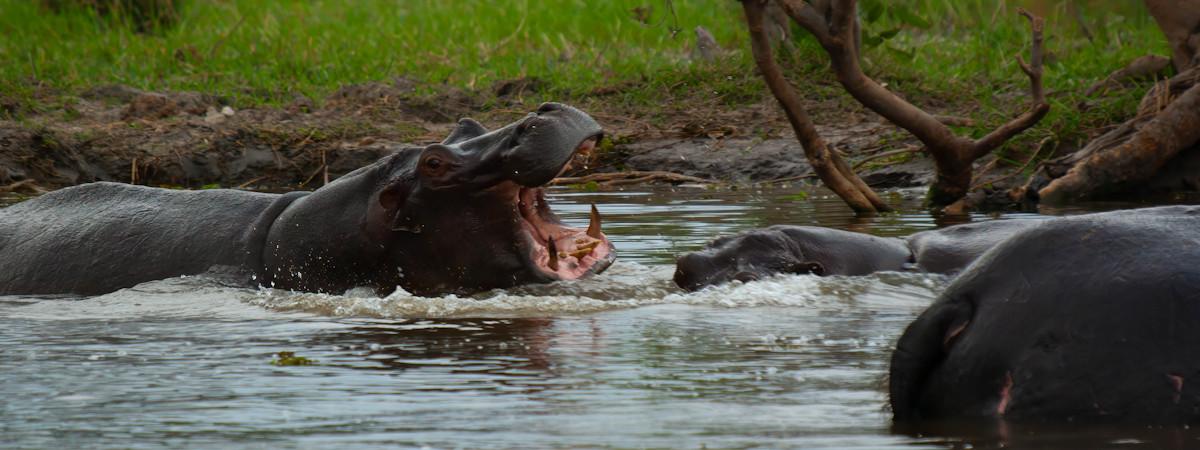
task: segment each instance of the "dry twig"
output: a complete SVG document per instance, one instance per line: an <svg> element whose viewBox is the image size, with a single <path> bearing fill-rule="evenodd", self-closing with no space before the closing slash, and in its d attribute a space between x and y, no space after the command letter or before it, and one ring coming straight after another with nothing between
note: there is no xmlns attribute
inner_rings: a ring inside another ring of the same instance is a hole
<svg viewBox="0 0 1200 450"><path fill-rule="evenodd" d="M601 173L578 177L562 177L551 180L552 185L584 184L594 182L607 185L621 185L645 183L654 181L676 183L691 183L714 184L718 181L664 171L631 171L629 172Z"/></svg>
<svg viewBox="0 0 1200 450"><path fill-rule="evenodd" d="M852 168L856 170L871 161L892 156L909 153L919 152L924 150L924 147L911 146L901 149L883 152L871 155L857 162Z"/></svg>

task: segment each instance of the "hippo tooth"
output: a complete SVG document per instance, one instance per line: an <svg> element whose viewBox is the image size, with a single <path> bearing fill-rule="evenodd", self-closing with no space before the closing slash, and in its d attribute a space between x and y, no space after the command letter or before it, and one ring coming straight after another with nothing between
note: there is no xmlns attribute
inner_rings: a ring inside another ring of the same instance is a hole
<svg viewBox="0 0 1200 450"><path fill-rule="evenodd" d="M592 253L595 248L599 245L599 241L592 241L591 243L584 245L580 246L573 252L569 253L570 256L573 256L578 259L588 255Z"/></svg>
<svg viewBox="0 0 1200 450"><path fill-rule="evenodd" d="M601 226L601 218L597 208L594 204L591 205L590 222L586 234L591 237L597 239L602 239Z"/></svg>
<svg viewBox="0 0 1200 450"><path fill-rule="evenodd" d="M547 265L551 270L556 271L558 270L558 253L554 239L548 239L547 244L547 248L549 259Z"/></svg>

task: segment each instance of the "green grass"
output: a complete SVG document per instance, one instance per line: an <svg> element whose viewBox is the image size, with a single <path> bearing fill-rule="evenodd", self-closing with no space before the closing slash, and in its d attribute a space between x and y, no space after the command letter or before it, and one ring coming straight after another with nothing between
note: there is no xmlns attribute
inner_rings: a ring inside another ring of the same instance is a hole
<svg viewBox="0 0 1200 450"><path fill-rule="evenodd" d="M727 43L735 46L741 31L733 16L738 4L725 0L694 0L678 6L673 14L662 3L633 0L522 0L492 1L392 0L284 2L257 0L187 2L179 25L155 35L136 34L130 27L100 19L84 9L62 14L47 13L30 0L0 0L0 60L6 61L0 73L6 87L35 76L59 88L78 89L101 83L122 83L142 88L219 92L249 102L287 100L296 92L320 99L341 85L406 76L435 88L441 83L466 88L489 88L495 81L535 75L548 81L556 91L584 92L595 86L633 80L639 75L686 69L686 51L693 28L701 24ZM631 9L644 5L652 8L646 24L637 20Z"/></svg>
<svg viewBox="0 0 1200 450"><path fill-rule="evenodd" d="M100 84L119 83L145 89L201 91L225 96L239 106L286 103L299 93L319 101L342 85L406 77L427 93L451 87L488 92L496 81L525 77L540 77L548 87L531 99L589 100L598 88L617 87L602 100L609 106L652 114L666 105L698 104L729 109L762 101L766 93L750 58L739 4L732 0L335 0L292 2L259 0L187 0L178 25L153 34L138 34L127 24L80 9L51 14L32 0L0 0L0 97L31 99L34 86L48 86L69 95ZM1054 107L1049 117L1017 143L1050 137L1061 142L1076 140L1132 111L1138 92L1119 93L1083 114L1075 109L1081 90L1131 59L1148 53L1167 54L1164 39L1138 1L1078 1L1096 41L1084 38L1065 1L937 0L863 0L864 28L868 36L895 35L864 50L864 66L870 75L919 104L982 119L978 129L965 131L978 134L1022 110L1028 81L1016 66L1013 56L1029 51L1029 25L1014 12L1019 3L1047 16L1046 49L1052 55L1046 67L1045 83ZM803 32L797 31L797 52L783 57L795 83L813 98L833 98L849 109L857 106L833 83L826 56ZM694 63L687 57L696 25L706 27L730 53L717 64Z"/></svg>

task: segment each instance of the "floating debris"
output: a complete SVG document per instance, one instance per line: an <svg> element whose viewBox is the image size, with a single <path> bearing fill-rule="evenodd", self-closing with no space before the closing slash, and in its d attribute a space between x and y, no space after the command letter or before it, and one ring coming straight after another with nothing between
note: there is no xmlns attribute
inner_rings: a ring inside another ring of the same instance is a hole
<svg viewBox="0 0 1200 450"><path fill-rule="evenodd" d="M316 364L316 361L302 356L296 356L294 352L278 352L276 356L278 357L269 363L276 366L304 366Z"/></svg>

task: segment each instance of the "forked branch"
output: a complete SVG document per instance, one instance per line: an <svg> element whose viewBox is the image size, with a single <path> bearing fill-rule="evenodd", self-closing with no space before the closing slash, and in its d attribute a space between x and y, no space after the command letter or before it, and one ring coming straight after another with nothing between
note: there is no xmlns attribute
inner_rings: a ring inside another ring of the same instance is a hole
<svg viewBox="0 0 1200 450"><path fill-rule="evenodd" d="M1018 56L1018 62L1030 79L1033 102L1029 110L978 140L974 140L957 135L937 118L895 95L864 74L859 63L855 20L856 14L856 0L835 1L826 15L818 11L809 3L799 0L776 0L790 17L815 37L829 55L839 83L859 102L898 126L904 128L924 143L934 160L937 170L937 179L931 189L930 201L936 206L948 205L964 197L971 186L973 162L991 152L1008 140L1040 121L1049 110L1049 104L1045 102L1042 80L1042 48L1044 23L1042 19L1022 9L1019 13L1030 20L1033 36L1032 52L1028 63ZM743 4L749 13L759 1L745 0Z"/></svg>
<svg viewBox="0 0 1200 450"><path fill-rule="evenodd" d="M751 37L751 46L756 64L759 68L768 87L783 109L805 152L806 157L816 173L823 182L857 212L866 213L881 211L890 211L890 207L859 178L837 152L832 150L817 131L811 119L803 107L800 95L788 82L775 59L764 25L764 0L742 0ZM808 16L813 20L823 20L818 17Z"/></svg>
<svg viewBox="0 0 1200 450"><path fill-rule="evenodd" d="M1050 106L1046 101L1042 82L1043 68L1043 40L1044 20L1024 9L1019 7L1018 13L1027 18L1030 22L1032 34L1032 43L1030 63L1026 63L1020 55L1016 56L1018 64L1024 73L1030 78L1032 105L1030 109L1021 115L993 131L976 142L972 159L977 159L987 155L1008 140L1039 122L1049 110Z"/></svg>

